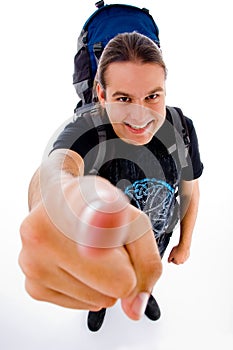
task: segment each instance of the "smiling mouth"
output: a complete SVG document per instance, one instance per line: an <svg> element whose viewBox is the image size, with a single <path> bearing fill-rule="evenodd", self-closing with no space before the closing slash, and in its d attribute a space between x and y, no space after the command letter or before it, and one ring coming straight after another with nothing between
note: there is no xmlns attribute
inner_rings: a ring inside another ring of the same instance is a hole
<svg viewBox="0 0 233 350"><path fill-rule="evenodd" d="M136 131L140 131L140 130L142 131L146 129L153 121L154 120L152 120L148 122L143 125L140 125L130 124L126 122L124 124L131 129L135 130Z"/></svg>

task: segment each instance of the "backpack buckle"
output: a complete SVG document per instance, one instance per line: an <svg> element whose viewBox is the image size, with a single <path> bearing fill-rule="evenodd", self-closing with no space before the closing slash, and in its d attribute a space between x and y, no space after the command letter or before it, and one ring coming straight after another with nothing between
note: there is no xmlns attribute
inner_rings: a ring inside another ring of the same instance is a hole
<svg viewBox="0 0 233 350"><path fill-rule="evenodd" d="M101 55L103 51L103 46L101 42L97 42L99 43L95 43L93 46L93 50L95 55L98 60L99 60Z"/></svg>

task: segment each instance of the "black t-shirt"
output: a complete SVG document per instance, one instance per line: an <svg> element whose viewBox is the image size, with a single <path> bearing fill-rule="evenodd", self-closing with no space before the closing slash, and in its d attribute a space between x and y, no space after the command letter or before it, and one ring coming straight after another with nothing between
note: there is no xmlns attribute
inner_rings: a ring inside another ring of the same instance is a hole
<svg viewBox="0 0 233 350"><path fill-rule="evenodd" d="M149 217L151 221L155 237L158 241L161 236L166 232L171 232L177 221L174 212L177 204L176 200L177 190L181 180L192 180L201 176L203 169L203 165L200 158L197 136L191 119L185 117L190 139L189 154L187 159L188 165L183 168L181 167L177 150L170 154L167 148L176 142L173 130L169 125L171 125L171 115L167 109L166 121L148 144L141 146L131 145L118 138L114 131L106 113L102 117L102 125L98 131L93 122L93 119L88 115L79 117L75 120L67 125L55 142L53 149L65 148L70 149L76 152L83 158L85 167L84 171L85 175L89 174L92 170L98 156L99 151L103 153L101 157L102 161L98 168L98 174L107 179L114 185L121 189L129 198L132 204L146 213ZM100 139L100 132L104 132L106 141ZM105 141L105 147L99 149L99 145Z"/></svg>

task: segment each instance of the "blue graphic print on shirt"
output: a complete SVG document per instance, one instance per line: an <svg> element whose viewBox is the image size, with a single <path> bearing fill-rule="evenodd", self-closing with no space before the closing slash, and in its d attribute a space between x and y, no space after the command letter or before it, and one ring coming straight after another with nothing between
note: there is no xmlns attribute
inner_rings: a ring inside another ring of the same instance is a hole
<svg viewBox="0 0 233 350"><path fill-rule="evenodd" d="M149 216L153 229L156 240L163 234L164 234L169 224L169 220L172 216L174 208L171 207L174 205L175 196L175 192L174 188L164 181L153 178L147 178L140 180L136 181L125 189L125 193L134 203L137 208L141 210Z"/></svg>

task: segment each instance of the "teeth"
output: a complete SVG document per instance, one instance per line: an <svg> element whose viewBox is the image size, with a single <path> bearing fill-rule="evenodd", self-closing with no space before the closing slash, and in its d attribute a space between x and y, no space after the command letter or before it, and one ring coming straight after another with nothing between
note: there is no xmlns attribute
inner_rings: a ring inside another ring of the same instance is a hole
<svg viewBox="0 0 233 350"><path fill-rule="evenodd" d="M142 126L139 126L131 125L131 128L138 130L143 128L145 126L140 127Z"/></svg>
<svg viewBox="0 0 233 350"><path fill-rule="evenodd" d="M128 124L131 128L136 129L136 130L145 128L149 123L147 123L141 126L134 125L130 124Z"/></svg>

